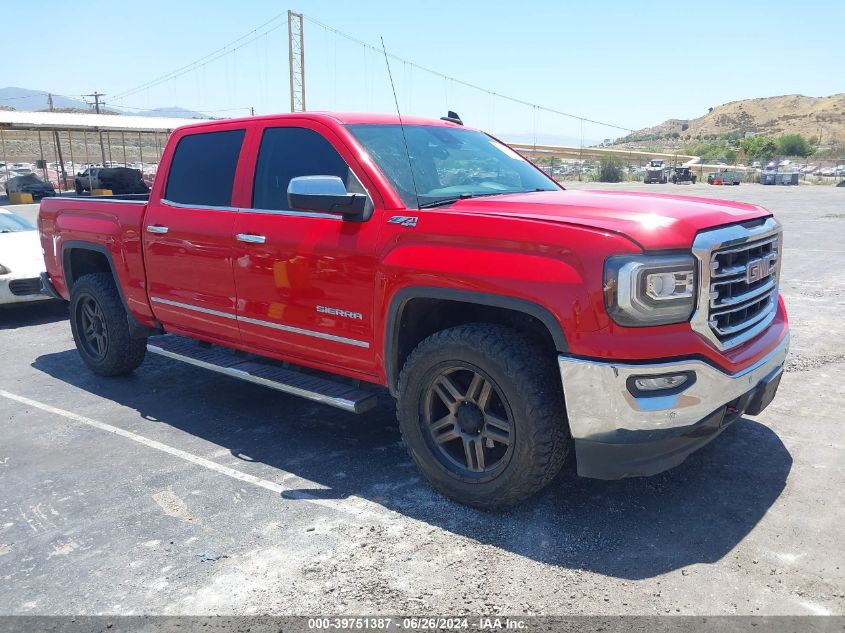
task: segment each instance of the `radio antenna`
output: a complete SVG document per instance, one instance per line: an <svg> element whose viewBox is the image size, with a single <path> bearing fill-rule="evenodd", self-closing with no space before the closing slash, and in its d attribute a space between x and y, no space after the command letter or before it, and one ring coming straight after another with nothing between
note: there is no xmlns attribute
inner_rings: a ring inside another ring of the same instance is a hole
<svg viewBox="0 0 845 633"><path fill-rule="evenodd" d="M412 162L405 130L393 80L385 45L382 37L380 37L382 45L385 61L387 68L392 90L403 139L413 187L418 209L420 208L420 201L414 174Z"/></svg>

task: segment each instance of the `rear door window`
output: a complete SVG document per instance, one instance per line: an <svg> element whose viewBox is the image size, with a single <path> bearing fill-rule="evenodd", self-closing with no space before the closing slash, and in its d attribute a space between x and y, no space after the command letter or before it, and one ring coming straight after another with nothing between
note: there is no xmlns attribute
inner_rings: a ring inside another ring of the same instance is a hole
<svg viewBox="0 0 845 633"><path fill-rule="evenodd" d="M167 179L165 198L171 202L197 206L211 206L224 207L231 206L232 191L236 169L244 136L246 130L241 129L188 135L180 139L174 153Z"/></svg>
<svg viewBox="0 0 845 633"><path fill-rule="evenodd" d="M289 210L287 195L288 184L293 177L317 175L337 176L345 183L347 190L352 193L367 193L360 182L339 153L325 137L312 129L293 127L266 128L263 134L256 167L253 196L253 207L257 209L278 210Z"/></svg>

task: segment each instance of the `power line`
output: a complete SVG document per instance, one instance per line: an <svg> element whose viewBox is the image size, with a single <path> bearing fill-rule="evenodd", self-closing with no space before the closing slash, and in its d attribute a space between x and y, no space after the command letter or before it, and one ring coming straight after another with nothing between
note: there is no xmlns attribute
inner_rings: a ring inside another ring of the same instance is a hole
<svg viewBox="0 0 845 633"><path fill-rule="evenodd" d="M231 53L284 26L284 22L267 29L269 25L287 16L287 13L281 13L266 21L240 37L194 61L130 89L117 94L112 97L113 102L161 84L203 67ZM493 97L538 110L588 123L629 132L635 131L632 128L589 118L534 103L515 97L503 94L451 76L413 62L388 52L388 56L406 65L456 84L484 93ZM304 14L304 19L321 28L378 54L383 53L379 48ZM221 112L240 110L247 108L230 108L216 111ZM145 109L125 106L130 109L145 110Z"/></svg>
<svg viewBox="0 0 845 633"><path fill-rule="evenodd" d="M250 43L282 27L284 23L277 25L272 28L262 32L236 47L231 47L256 33L270 24L287 15L287 13L282 13L256 27L249 32L208 54L190 63L135 87L115 95L112 100L119 100L148 88L154 87L168 81L205 66L210 63L245 46Z"/></svg>
<svg viewBox="0 0 845 633"><path fill-rule="evenodd" d="M121 104L119 108L130 110L150 112L165 111L171 111L172 108L163 107L155 108L144 108ZM199 114L223 112L248 111L252 109L252 107L248 107L236 107L220 109L213 109L209 110L203 109Z"/></svg>
<svg viewBox="0 0 845 633"><path fill-rule="evenodd" d="M532 103L524 100L499 93L425 67L388 52L389 57L409 66L450 81L501 99L554 114L575 119L581 121L630 132L635 131L631 128L588 118ZM381 54L382 50L353 36L305 15L306 20L332 33L377 53Z"/></svg>
<svg viewBox="0 0 845 633"><path fill-rule="evenodd" d="M29 99L40 96L47 96L51 93L43 92L34 92L24 96L12 97L7 97L0 99L0 101L9 101L16 100ZM64 96L62 95L56 95L59 96Z"/></svg>

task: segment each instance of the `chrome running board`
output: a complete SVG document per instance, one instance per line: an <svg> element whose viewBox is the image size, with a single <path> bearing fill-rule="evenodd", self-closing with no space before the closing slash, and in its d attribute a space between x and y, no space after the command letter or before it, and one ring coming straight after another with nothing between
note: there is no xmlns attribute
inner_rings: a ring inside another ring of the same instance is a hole
<svg viewBox="0 0 845 633"><path fill-rule="evenodd" d="M354 413L362 413L373 409L377 404L377 394L336 381L306 374L236 355L234 351L224 347L202 345L196 340L171 334L148 338L147 351L238 379L257 384Z"/></svg>

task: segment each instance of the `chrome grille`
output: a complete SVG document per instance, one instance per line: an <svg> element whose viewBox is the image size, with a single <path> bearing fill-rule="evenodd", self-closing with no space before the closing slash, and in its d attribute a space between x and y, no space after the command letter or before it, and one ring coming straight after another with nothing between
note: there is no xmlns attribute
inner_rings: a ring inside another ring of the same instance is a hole
<svg viewBox="0 0 845 633"><path fill-rule="evenodd" d="M778 256L779 236L750 242L742 246L716 250L711 257L710 312L709 325L720 339L733 336L757 324L776 308Z"/></svg>
<svg viewBox="0 0 845 633"><path fill-rule="evenodd" d="M701 285L699 303L692 319L693 328L719 348L724 349L736 346L763 331L773 319L777 309L781 235L780 225L771 217L764 221L726 227L703 233L696 238L693 250L701 265Z"/></svg>

